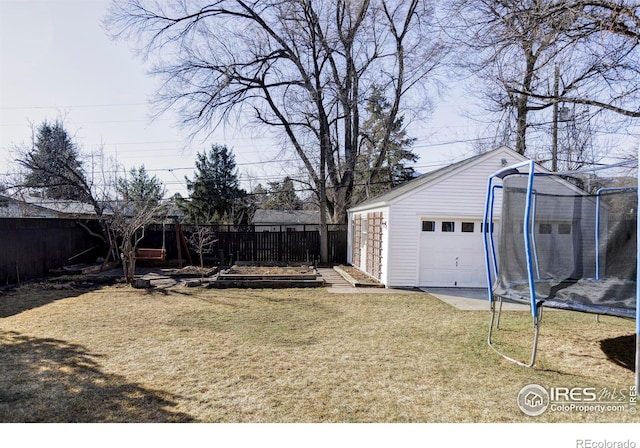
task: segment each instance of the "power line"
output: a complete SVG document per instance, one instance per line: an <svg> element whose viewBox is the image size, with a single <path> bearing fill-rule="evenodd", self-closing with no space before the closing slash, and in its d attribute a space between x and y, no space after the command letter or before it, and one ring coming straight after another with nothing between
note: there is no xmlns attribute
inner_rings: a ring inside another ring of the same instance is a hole
<svg viewBox="0 0 640 448"><path fill-rule="evenodd" d="M191 196L187 198L183 198L183 200L190 201L196 199L229 199L236 198L236 196L231 194L218 194L214 195L198 196ZM378 181L365 183L354 183L353 187L362 186L386 185L394 182L389 180L382 180ZM35 203L46 204L53 204L68 201L70 200L61 200L45 198L38 198L39 200ZM247 197L273 194L273 192L270 191L266 191L262 193L250 192L246 192L241 196ZM293 192L316 192L317 190L311 187L307 187L303 188L293 188ZM104 203L121 202L121 199L108 199L99 201L99 202ZM344 187L328 185L325 187L329 190L334 190ZM106 186L102 184L95 184L95 186ZM299 180L291 179L295 182L300 182ZM82 201L74 201L78 203ZM36 187L39 188L46 188L44 187Z"/></svg>
<svg viewBox="0 0 640 448"><path fill-rule="evenodd" d="M197 169L196 165L187 167L161 168L144 168L148 172L159 173L163 172L172 173L176 171L193 171ZM236 163L236 166L248 166L278 163L296 162L300 159L282 159L278 160L272 160L260 162L250 162ZM451 162L447 160L442 160L429 163L409 166L407 168L419 169L424 168L429 168L442 166ZM269 179L269 178L281 180L280 176L277 178L275 176L250 176L250 179ZM103 170L100 172L107 174L116 174L122 170L117 169L111 170ZM15 171L6 171L4 175L18 175L22 173ZM356 173L370 172L370 169L355 170ZM389 167L380 167L381 171Z"/></svg>
<svg viewBox="0 0 640 448"><path fill-rule="evenodd" d="M100 104L78 105L67 105L33 106L0 106L0 110L30 110L53 109L60 109L83 108L93 108L116 107L127 107L148 106L148 103L116 103L112 104Z"/></svg>

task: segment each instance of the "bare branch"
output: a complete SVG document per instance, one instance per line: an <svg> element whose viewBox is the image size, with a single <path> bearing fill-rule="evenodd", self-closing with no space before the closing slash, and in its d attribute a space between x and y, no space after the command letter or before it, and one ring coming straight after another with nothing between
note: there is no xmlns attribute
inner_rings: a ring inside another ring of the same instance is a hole
<svg viewBox="0 0 640 448"><path fill-rule="evenodd" d="M110 16L112 35L137 38L144 55L157 61L153 73L163 79L164 83L157 97L159 111L176 108L184 123L195 133L208 133L234 117L252 115L252 122L265 126L286 137L289 147L299 156L317 191L327 185L341 194L330 194L328 206L338 212L331 217L334 222L343 222L353 186L353 173L358 153L362 115L360 110L375 86L383 86L394 105L388 124L394 123L400 110L410 115L409 103L425 97L408 93L427 84L437 75L447 49L431 30L436 24L429 22L434 13L427 1L372 0L327 2L311 0L222 0L200 4L182 2L178 4L129 0Z"/></svg>

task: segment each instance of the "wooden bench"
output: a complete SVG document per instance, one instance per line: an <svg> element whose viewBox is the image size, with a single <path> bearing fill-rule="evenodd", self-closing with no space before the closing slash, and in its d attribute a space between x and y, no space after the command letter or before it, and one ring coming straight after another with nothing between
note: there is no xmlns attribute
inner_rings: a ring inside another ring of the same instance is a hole
<svg viewBox="0 0 640 448"><path fill-rule="evenodd" d="M140 248L136 250L136 259L141 260L152 260L165 261L166 253L165 249Z"/></svg>

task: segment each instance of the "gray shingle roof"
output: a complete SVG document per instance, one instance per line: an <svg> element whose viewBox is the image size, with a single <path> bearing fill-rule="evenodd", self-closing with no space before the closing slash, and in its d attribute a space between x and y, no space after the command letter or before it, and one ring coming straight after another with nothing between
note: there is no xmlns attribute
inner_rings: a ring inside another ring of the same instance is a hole
<svg viewBox="0 0 640 448"><path fill-rule="evenodd" d="M252 220L252 224L319 224L319 211L297 210L269 210L257 209Z"/></svg>
<svg viewBox="0 0 640 448"><path fill-rule="evenodd" d="M20 207L19 212L10 216L48 216L67 217L88 216L95 217L96 213L92 205L90 204L69 200L57 200L42 198L22 194L20 195L1 195L6 203L12 202L14 207ZM20 206L18 204L24 204Z"/></svg>

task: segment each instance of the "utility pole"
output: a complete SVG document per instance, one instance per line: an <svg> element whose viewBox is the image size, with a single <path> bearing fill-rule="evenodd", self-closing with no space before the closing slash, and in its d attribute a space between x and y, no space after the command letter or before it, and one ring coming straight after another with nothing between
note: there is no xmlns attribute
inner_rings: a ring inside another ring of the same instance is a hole
<svg viewBox="0 0 640 448"><path fill-rule="evenodd" d="M559 111L557 98L559 94L559 68L556 63L554 73L554 102L553 107L552 130L552 164L551 171L556 172L558 168L558 109Z"/></svg>

